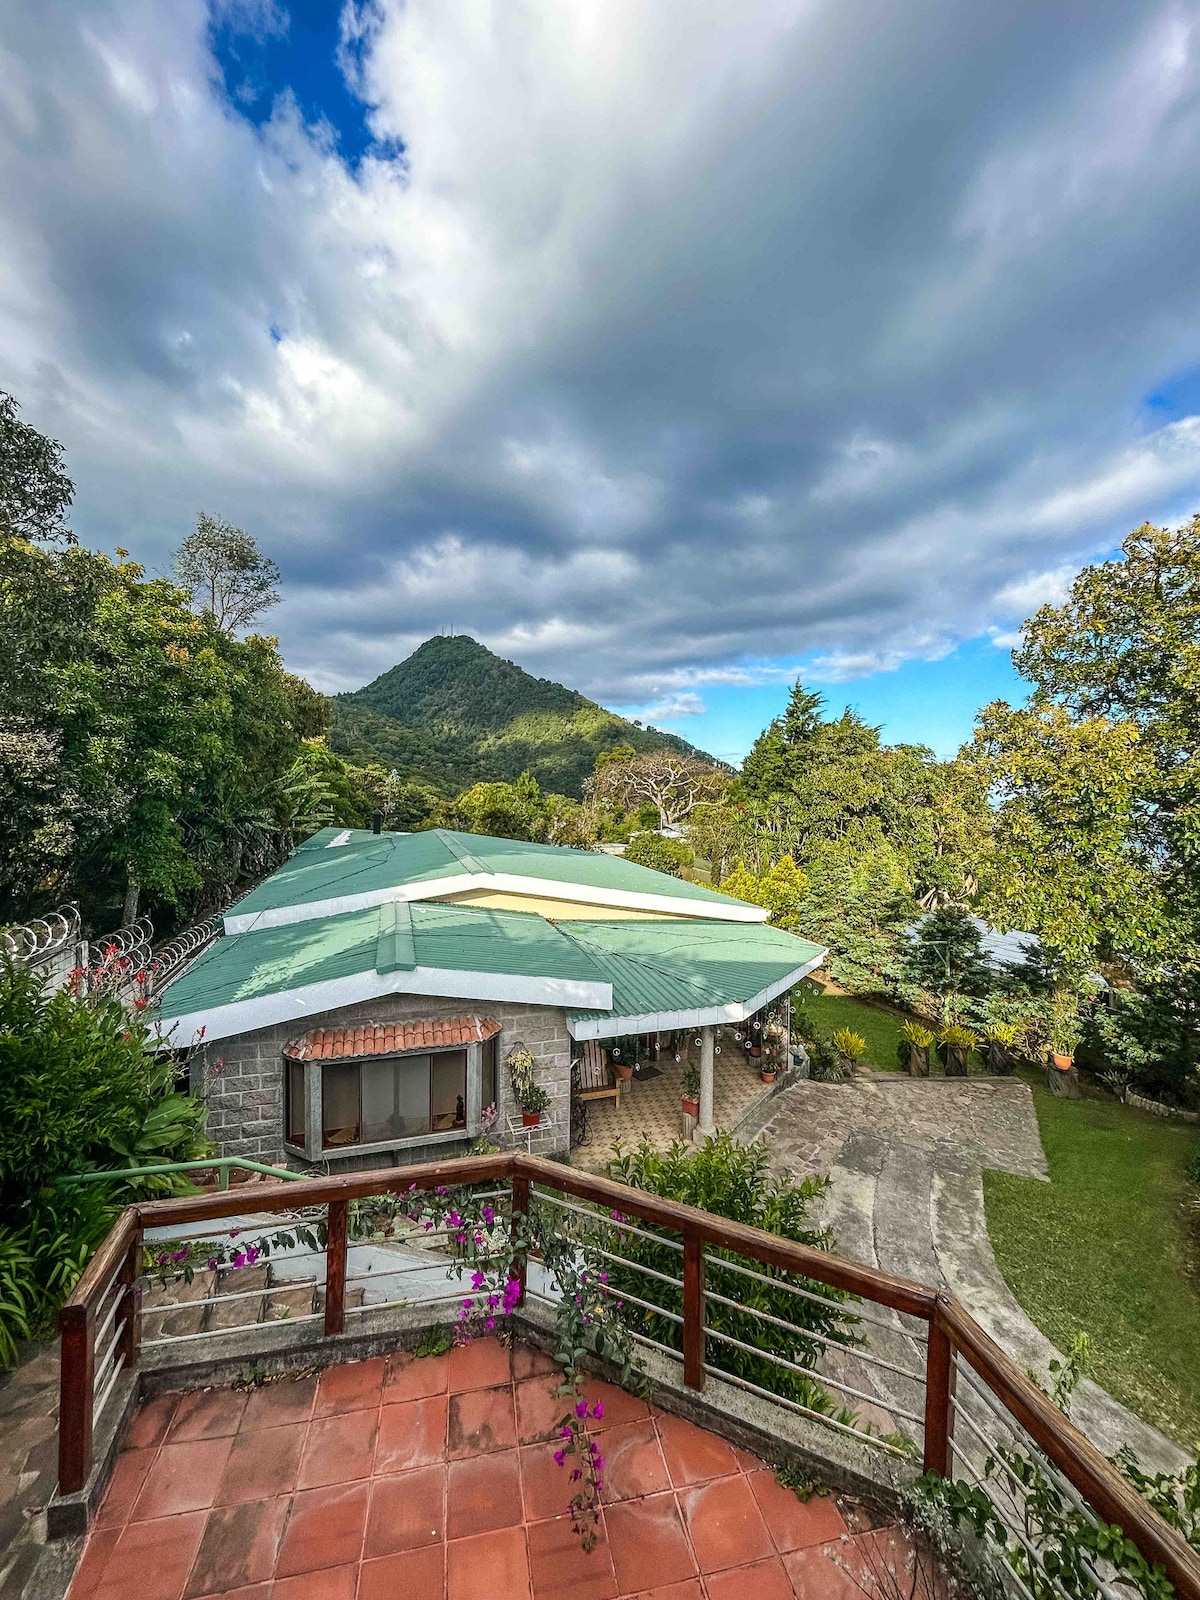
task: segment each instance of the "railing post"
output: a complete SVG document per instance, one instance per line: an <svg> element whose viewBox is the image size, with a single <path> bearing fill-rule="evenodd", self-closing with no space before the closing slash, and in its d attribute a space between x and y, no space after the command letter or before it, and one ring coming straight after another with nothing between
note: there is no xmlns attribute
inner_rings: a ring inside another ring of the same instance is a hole
<svg viewBox="0 0 1200 1600"><path fill-rule="evenodd" d="M119 1276L123 1304L119 1313L122 1323L122 1335L119 1346L120 1353L124 1356L126 1373L132 1374L137 1364L140 1347L141 1326L138 1281L141 1272L143 1247L142 1230L138 1227L128 1248Z"/></svg>
<svg viewBox="0 0 1200 1600"><path fill-rule="evenodd" d="M326 1255L326 1272L324 1330L326 1336L342 1334L345 1324L345 1290L347 1255L348 1201L335 1199L328 1201Z"/></svg>
<svg viewBox="0 0 1200 1600"><path fill-rule="evenodd" d="M522 1223L517 1219L527 1220L530 1202L530 1179L518 1173L513 1173L512 1184L510 1238L515 1241ZM527 1266L527 1252L522 1248L517 1255L515 1265L520 1291L516 1304L523 1305L526 1292Z"/></svg>
<svg viewBox="0 0 1200 1600"><path fill-rule="evenodd" d="M684 1382L687 1387L698 1390L703 1389L705 1382L705 1316L704 1293L705 1267L702 1241L696 1234L685 1230L683 1237L684 1248L683 1269L683 1338Z"/></svg>
<svg viewBox="0 0 1200 1600"><path fill-rule="evenodd" d="M953 1406L955 1379L954 1353L942 1313L945 1291L939 1291L929 1325L927 1350L924 1440L924 1470L947 1478L951 1475Z"/></svg>
<svg viewBox="0 0 1200 1600"><path fill-rule="evenodd" d="M94 1386L94 1311L90 1305L71 1304L64 1307L60 1314L61 1352L59 1436L59 1493L74 1494L83 1489L91 1470Z"/></svg>

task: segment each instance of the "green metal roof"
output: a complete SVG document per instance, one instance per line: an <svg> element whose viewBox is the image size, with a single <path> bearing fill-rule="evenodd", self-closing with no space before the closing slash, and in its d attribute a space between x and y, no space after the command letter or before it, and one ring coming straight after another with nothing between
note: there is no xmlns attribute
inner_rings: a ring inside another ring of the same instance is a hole
<svg viewBox="0 0 1200 1600"><path fill-rule="evenodd" d="M372 971L400 973L397 990L403 992L402 972L416 966L454 972L480 972L605 983L592 956L537 914L498 911L467 905L416 903L403 909L411 914L411 952L403 948L409 929L402 926L398 937L392 904L227 936L216 941L165 991L161 1009L165 1015L185 1015Z"/></svg>
<svg viewBox="0 0 1200 1600"><path fill-rule="evenodd" d="M329 828L312 835L280 868L226 913L236 919L366 895L453 878L503 875L538 881L550 894L555 884L662 897L700 905L743 907L744 903L697 884L687 882L605 853L442 830L403 834Z"/></svg>
<svg viewBox="0 0 1200 1600"><path fill-rule="evenodd" d="M569 936L594 960L596 967L613 986L612 1017L666 1014L746 1002L824 955L823 947L767 924L745 924L692 920L682 924L674 919L627 919L569 924ZM571 1012L572 1019L597 1018L595 1011Z"/></svg>

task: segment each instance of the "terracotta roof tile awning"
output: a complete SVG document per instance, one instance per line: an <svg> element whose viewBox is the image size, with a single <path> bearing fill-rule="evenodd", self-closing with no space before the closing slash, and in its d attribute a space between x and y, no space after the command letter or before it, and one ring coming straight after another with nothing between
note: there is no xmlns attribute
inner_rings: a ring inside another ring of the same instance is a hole
<svg viewBox="0 0 1200 1600"><path fill-rule="evenodd" d="M353 1027L315 1030L287 1045L283 1055L297 1061L314 1059L335 1060L386 1055L408 1051L448 1048L484 1041L500 1033L500 1024L493 1019L470 1016L397 1024L370 1024Z"/></svg>

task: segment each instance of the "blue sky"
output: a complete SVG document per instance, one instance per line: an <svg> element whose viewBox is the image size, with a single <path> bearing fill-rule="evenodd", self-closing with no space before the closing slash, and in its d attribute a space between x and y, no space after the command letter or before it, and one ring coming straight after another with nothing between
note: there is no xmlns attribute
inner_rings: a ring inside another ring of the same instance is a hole
<svg viewBox="0 0 1200 1600"><path fill-rule="evenodd" d="M899 737L953 751L989 698L1020 695L1006 648L1025 619L1139 524L1191 516L1200 493L1200 0L922 0L888 8L861 0L491 0L10 0L0 27L6 69L0 79L0 367L27 420L63 441L77 486L75 528L86 542L127 548L160 572L202 509L247 527L283 568L284 601L268 620L290 666L329 692L366 683L447 624L542 674L736 757L781 704L796 673Z"/></svg>

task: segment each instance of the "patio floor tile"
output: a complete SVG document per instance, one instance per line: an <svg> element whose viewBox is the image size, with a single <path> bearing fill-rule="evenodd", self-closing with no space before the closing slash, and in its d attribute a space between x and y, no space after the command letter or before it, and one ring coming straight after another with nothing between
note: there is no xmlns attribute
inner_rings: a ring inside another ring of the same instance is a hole
<svg viewBox="0 0 1200 1600"><path fill-rule="evenodd" d="M303 1379L285 1379L260 1386L249 1394L239 1431L243 1433L294 1423L307 1422L311 1417L318 1379L311 1376Z"/></svg>
<svg viewBox="0 0 1200 1600"><path fill-rule="evenodd" d="M156 1457L156 1451L151 1448L125 1451L118 1455L96 1518L96 1527L121 1526L128 1520Z"/></svg>
<svg viewBox="0 0 1200 1600"><path fill-rule="evenodd" d="M585 1382L582 1393L591 1408L598 1402L602 1402L603 1418L589 1422L589 1427L594 1431L603 1431L609 1428L650 1416L650 1409L645 1401L614 1385L590 1377Z"/></svg>
<svg viewBox="0 0 1200 1600"><path fill-rule="evenodd" d="M125 1446L129 1449L151 1448L160 1444L163 1440L180 1399L180 1394L172 1392L157 1397L140 1406L131 1421L125 1437Z"/></svg>
<svg viewBox="0 0 1200 1600"><path fill-rule="evenodd" d="M648 1575L653 1575L666 1584L695 1575L697 1568L679 1516L674 1495L667 1493L613 1505L604 1513L608 1539L620 1592L636 1594Z"/></svg>
<svg viewBox="0 0 1200 1600"><path fill-rule="evenodd" d="M364 1548L364 1558L378 1558L432 1544L442 1545L446 1537L446 1466L440 1462L395 1476L376 1479L372 1485Z"/></svg>
<svg viewBox="0 0 1200 1600"><path fill-rule="evenodd" d="M377 1408L380 1404L386 1358L378 1357L370 1360L332 1367L323 1372L318 1383L314 1411L314 1417L338 1415L350 1412Z"/></svg>
<svg viewBox="0 0 1200 1600"><path fill-rule="evenodd" d="M602 1476L604 1484L603 1497L606 1503L629 1499L670 1489L671 1484L653 1420L648 1417L642 1420L612 1427L598 1436L603 1462Z"/></svg>
<svg viewBox="0 0 1200 1600"><path fill-rule="evenodd" d="M298 1475L308 1429L305 1423L293 1424L241 1434L234 1439L215 1498L215 1505L229 1505L248 1502L291 1493L297 1486Z"/></svg>
<svg viewBox="0 0 1200 1600"><path fill-rule="evenodd" d="M530 1592L525 1533L522 1528L509 1528L450 1542L446 1545L446 1600L528 1600Z"/></svg>
<svg viewBox="0 0 1200 1600"><path fill-rule="evenodd" d="M773 1556L775 1552L771 1538L752 1492L744 1476L739 1474L696 1486L680 1494L679 1498L686 1528L702 1572L709 1573Z"/></svg>
<svg viewBox="0 0 1200 1600"><path fill-rule="evenodd" d="M361 1552L369 1499L369 1483L361 1482L311 1490L297 1494L293 1499L291 1514L280 1551L277 1569L277 1576L292 1576L358 1561Z"/></svg>
<svg viewBox="0 0 1200 1600"><path fill-rule="evenodd" d="M210 1515L184 1592L185 1600L267 1581L274 1576L277 1555L290 1505L290 1497L217 1508Z"/></svg>
<svg viewBox="0 0 1200 1600"><path fill-rule="evenodd" d="M359 1569L355 1564L349 1564L335 1568L328 1568L294 1577L276 1580L271 1590L271 1600L354 1600Z"/></svg>
<svg viewBox="0 0 1200 1600"><path fill-rule="evenodd" d="M435 1356L417 1357L408 1352L400 1352L388 1358L385 1373L382 1398L384 1406L406 1400L423 1398L446 1392L448 1385L449 1357L445 1354Z"/></svg>
<svg viewBox="0 0 1200 1600"><path fill-rule="evenodd" d="M448 1413L447 1452L451 1459L513 1447L517 1441L513 1391L510 1385L500 1388L480 1389L450 1396Z"/></svg>
<svg viewBox="0 0 1200 1600"><path fill-rule="evenodd" d="M371 1476L379 1420L378 1410L357 1410L345 1414L320 1418L309 1425L296 1486L302 1490Z"/></svg>
<svg viewBox="0 0 1200 1600"><path fill-rule="evenodd" d="M709 1600L793 1600L794 1594L793 1586L781 1561L777 1557L767 1561L749 1566L742 1566L709 1575L705 1580Z"/></svg>
<svg viewBox="0 0 1200 1600"><path fill-rule="evenodd" d="M180 1600L188 1573L200 1544L206 1519L204 1512L192 1512L128 1525L120 1534L103 1568L93 1593L94 1600L126 1600L135 1595L141 1600Z"/></svg>
<svg viewBox="0 0 1200 1600"><path fill-rule="evenodd" d="M618 1594L612 1560L603 1536L591 1553L585 1554L569 1517L553 1521L543 1521L527 1529L530 1572L534 1600L599 1600L611 1600Z"/></svg>
<svg viewBox="0 0 1200 1600"><path fill-rule="evenodd" d="M738 1464L731 1447L727 1442L681 1418L668 1414L659 1414L656 1420L668 1471L675 1486L681 1488L712 1478L727 1476L738 1471Z"/></svg>
<svg viewBox="0 0 1200 1600"><path fill-rule="evenodd" d="M779 1552L783 1553L839 1539L846 1530L846 1525L832 1496L813 1495L804 1503L793 1491L780 1484L772 1472L765 1470L748 1474L748 1481Z"/></svg>
<svg viewBox="0 0 1200 1600"><path fill-rule="evenodd" d="M487 1388L509 1383L512 1377L510 1351L496 1339L484 1338L452 1349L449 1354L448 1388L452 1394L478 1388Z"/></svg>
<svg viewBox="0 0 1200 1600"><path fill-rule="evenodd" d="M455 1539L500 1528L518 1525L524 1521L518 1454L516 1449L453 1461L449 1464L447 1490L447 1538Z"/></svg>
<svg viewBox="0 0 1200 1600"><path fill-rule="evenodd" d="M555 1443L551 1442L522 1447L519 1452L525 1521L532 1522L566 1515L573 1486L568 1483L568 1469L560 1466L554 1461Z"/></svg>
<svg viewBox="0 0 1200 1600"><path fill-rule="evenodd" d="M705 1600L704 1593L699 1578L694 1578L639 1592L632 1600Z"/></svg>
<svg viewBox="0 0 1200 1600"><path fill-rule="evenodd" d="M436 1600L445 1600L445 1557L444 1546L439 1545L403 1552L376 1560L366 1560L362 1565L356 1600Z"/></svg>
<svg viewBox="0 0 1200 1600"><path fill-rule="evenodd" d="M230 1436L236 1433L247 1403L247 1394L229 1390L210 1390L181 1396L166 1437L173 1443Z"/></svg>
<svg viewBox="0 0 1200 1600"><path fill-rule="evenodd" d="M521 1444L528 1444L551 1439L568 1406L567 1398L557 1393L560 1383L558 1373L522 1380L515 1385L518 1435Z"/></svg>
<svg viewBox="0 0 1200 1600"><path fill-rule="evenodd" d="M208 1508L212 1505L232 1446L232 1436L218 1439L166 1444L159 1449L135 1504L131 1520L142 1521Z"/></svg>
<svg viewBox="0 0 1200 1600"><path fill-rule="evenodd" d="M440 1395L384 1406L380 1414L374 1469L377 1474L392 1474L406 1469L441 1461L444 1457L447 1425L447 1397Z"/></svg>

